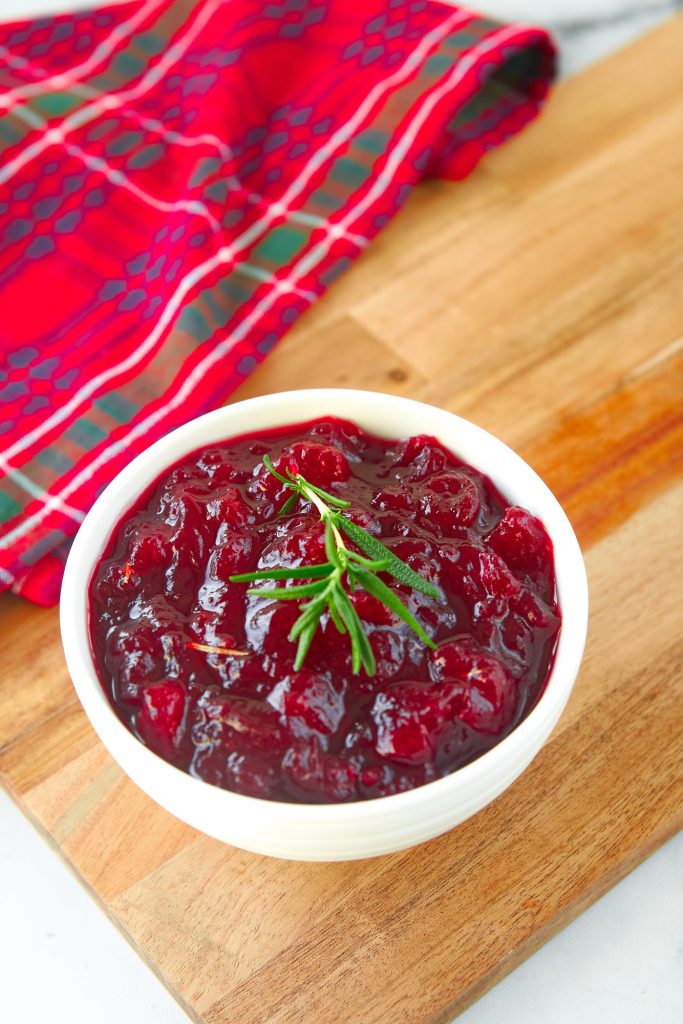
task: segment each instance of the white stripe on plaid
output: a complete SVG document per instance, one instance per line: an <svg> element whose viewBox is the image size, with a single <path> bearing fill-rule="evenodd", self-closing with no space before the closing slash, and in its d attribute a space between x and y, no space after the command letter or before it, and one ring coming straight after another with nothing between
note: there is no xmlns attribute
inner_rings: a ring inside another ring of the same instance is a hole
<svg viewBox="0 0 683 1024"><path fill-rule="evenodd" d="M201 200L183 200L167 201L157 198L141 188L121 171L110 166L103 158L90 155L80 147L67 142L64 147L69 154L79 159L91 169L102 174L113 184L119 186L128 191L149 206L163 212L174 212L183 210L190 214L198 215L207 222L215 233L220 233L221 225Z"/></svg>
<svg viewBox="0 0 683 1024"><path fill-rule="evenodd" d="M164 212L174 212L182 210L204 218L215 233L219 233L222 227L201 200L183 200L165 201L151 194L141 188L118 168L111 167L104 158L92 155L73 143L64 142L64 148L69 154L79 160L92 170L103 175L113 184L126 190L151 207ZM46 127L46 122L28 107L18 107L12 112L14 116L37 128ZM48 133L55 143L59 143L59 128L52 128Z"/></svg>
<svg viewBox="0 0 683 1024"><path fill-rule="evenodd" d="M21 101L36 94L40 95L45 86L57 89L66 88L90 73L112 55L118 46L132 35L145 18L159 8L167 0L148 0L148 2L129 19L118 26L98 45L88 59L81 64L67 70L45 78L39 83L30 83L10 90L0 96L0 109L8 110ZM23 70L19 63L14 63L14 67Z"/></svg>
<svg viewBox="0 0 683 1024"><path fill-rule="evenodd" d="M230 0L202 0L195 12L196 16L186 32L174 43L168 49L161 60L144 74L138 83L133 87L104 95L65 118L58 128L51 128L38 140L20 153L0 170L0 184L10 180L17 172L30 163L54 143L50 136L53 131L59 134L54 138L62 141L68 133L88 123L107 111L118 109L128 100L136 98L148 91L161 81L166 73L185 53L196 37L220 7L225 5Z"/></svg>
<svg viewBox="0 0 683 1024"><path fill-rule="evenodd" d="M5 458L10 461L67 418L96 391L120 374L126 373L142 361L153 348L180 309L188 293L195 285L219 266L234 263L236 251L241 251L255 241L277 217L287 214L287 204L297 197L324 161L318 150L312 157L282 199L269 205L265 214L230 245L221 247L216 254L192 269L180 282L151 333L132 355L91 380L64 405L5 452ZM399 69L386 79L376 85L346 124L337 130L323 148L329 159L346 143L372 110L374 106L393 85L399 85L426 57L430 49L462 23L473 18L469 13L457 12L424 37Z"/></svg>
<svg viewBox="0 0 683 1024"><path fill-rule="evenodd" d="M57 494L45 496L44 507L0 540L0 550L42 522L55 507L54 501L68 497L114 456L118 454L133 441L144 435L173 409L182 404L190 394L195 385L218 360L228 353L235 344L241 340L282 295L281 290L273 290L261 300L248 317L222 342L215 346L195 368L172 399L163 407L153 413L134 427L125 438L103 450L97 458L78 474ZM463 59L459 60L443 83L426 95L403 136L395 142L394 149L402 145L404 138L412 132L416 121L421 124L434 106L471 68L475 58L479 58L492 48L501 44L509 36L528 30L526 26L516 25L499 30L468 51L467 62L462 71ZM303 257L294 269L293 278L299 278L309 271L310 266L299 272L299 267L309 262L308 257ZM322 259L335 239L334 225L330 225L330 239L318 258ZM382 190L387 188L392 178L386 173L381 176ZM392 170L392 177L398 167L396 163ZM351 211L356 214L360 204ZM196 275L188 290L197 280ZM349 213L349 220L356 219ZM201 266L194 273L201 272ZM316 249L321 250L322 242Z"/></svg>
<svg viewBox="0 0 683 1024"><path fill-rule="evenodd" d="M8 465L0 453L0 469L18 486L33 498L43 500L45 490L19 470L15 469ZM74 508L64 503L60 502L58 507L61 512L79 524L84 520L85 516L82 511Z"/></svg>

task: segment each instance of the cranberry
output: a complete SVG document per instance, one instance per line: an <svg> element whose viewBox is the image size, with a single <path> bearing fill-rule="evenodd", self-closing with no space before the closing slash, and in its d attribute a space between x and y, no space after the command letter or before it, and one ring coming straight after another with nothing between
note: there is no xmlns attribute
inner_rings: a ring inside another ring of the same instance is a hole
<svg viewBox="0 0 683 1024"><path fill-rule="evenodd" d="M277 766L260 754L256 754L246 751L232 751L226 754L224 747L203 746L196 749L191 766L191 772L197 777L212 784L252 796L270 799L276 798L280 785L280 776Z"/></svg>
<svg viewBox="0 0 683 1024"><path fill-rule="evenodd" d="M291 629L299 614L299 609L294 601L281 602L273 600L263 600L256 597L248 598L245 626L246 641L248 648L264 655L274 656L283 665L292 664L295 656L295 645L288 640Z"/></svg>
<svg viewBox="0 0 683 1024"><path fill-rule="evenodd" d="M204 694L198 703L198 716L193 729L193 737L196 745L219 746L227 753L233 750L257 752L272 752L283 747L284 740L276 712L262 701L226 694L216 694L209 691Z"/></svg>
<svg viewBox="0 0 683 1024"><path fill-rule="evenodd" d="M462 532L462 528L471 526L477 518L481 505L478 487L466 474L452 471L431 477L420 498L420 514L417 521L437 535L456 535Z"/></svg>
<svg viewBox="0 0 683 1024"><path fill-rule="evenodd" d="M240 470L233 465L229 449L221 447L213 447L202 450L197 459L197 469L209 479L212 488L222 487L234 483L243 483L248 477L248 471Z"/></svg>
<svg viewBox="0 0 683 1024"><path fill-rule="evenodd" d="M170 563L172 552L172 544L168 528L146 517L136 517L127 531L126 557L125 561L137 575L145 575L154 571L165 568Z"/></svg>
<svg viewBox="0 0 683 1024"><path fill-rule="evenodd" d="M433 679L440 684L451 682L462 688L463 702L458 716L469 726L482 733L497 734L512 717L516 697L514 681L500 660L480 648L472 638L468 637L442 645L430 654L430 673Z"/></svg>
<svg viewBox="0 0 683 1024"><path fill-rule="evenodd" d="M284 715L288 721L296 727L297 723L303 724L306 729L325 735L329 735L335 732L345 712L343 692L339 690L326 678L308 671L299 671L283 679L275 688L268 699L270 704Z"/></svg>
<svg viewBox="0 0 683 1024"><path fill-rule="evenodd" d="M346 517L353 521L357 525L366 531L376 536L381 533L380 525L378 519L371 514L368 510L361 508L351 508L346 513Z"/></svg>
<svg viewBox="0 0 683 1024"><path fill-rule="evenodd" d="M549 638L557 633L559 626L559 619L542 600L525 589L511 598L509 602L509 611L500 623L500 635L505 648L521 663L528 666L532 663L537 650L539 639L543 637Z"/></svg>
<svg viewBox="0 0 683 1024"><path fill-rule="evenodd" d="M280 780L278 771L275 765L251 754L234 752L228 755L225 764L224 786L255 797L272 798L277 792Z"/></svg>
<svg viewBox="0 0 683 1024"><path fill-rule="evenodd" d="M185 482L176 482L161 489L158 494L154 510L157 516L170 526L176 526L181 524L188 505L202 504L210 497L209 485L207 481L194 477Z"/></svg>
<svg viewBox="0 0 683 1024"><path fill-rule="evenodd" d="M236 487L230 486L222 486L215 491L206 505L206 515L220 524L224 533L228 530L243 530L255 522L256 517L253 510Z"/></svg>
<svg viewBox="0 0 683 1024"><path fill-rule="evenodd" d="M442 549L443 575L448 584L471 605L480 602L492 600L501 614L505 607L507 599L520 590L520 583L510 572L502 558L480 546L468 542L453 547Z"/></svg>
<svg viewBox="0 0 683 1024"><path fill-rule="evenodd" d="M373 596L361 590L356 590L351 597L351 601L355 608L359 616L363 621L377 625L392 625L397 621L397 617L391 611L388 607Z"/></svg>
<svg viewBox="0 0 683 1024"><path fill-rule="evenodd" d="M105 663L114 680L116 691L121 700L134 704L139 702L141 688L151 680L158 679L163 673L163 649L155 631L149 624L142 620L138 620L113 629L109 634L106 641Z"/></svg>
<svg viewBox="0 0 683 1024"><path fill-rule="evenodd" d="M253 567L255 559L255 539L252 533L229 533L222 542L214 548L209 561L209 576L228 584L230 576L250 571Z"/></svg>
<svg viewBox="0 0 683 1024"><path fill-rule="evenodd" d="M542 588L544 595L552 595L553 571L553 556L552 543L541 522L524 509L514 506L509 506L498 524L487 537L487 545L505 560L510 569L522 579L529 578Z"/></svg>
<svg viewBox="0 0 683 1024"><path fill-rule="evenodd" d="M169 753L179 742L185 709L186 698L183 686L176 680L165 680L142 690L142 703L137 719L138 730L142 738L150 747L163 753Z"/></svg>
<svg viewBox="0 0 683 1024"><path fill-rule="evenodd" d="M356 793L357 781L357 772L351 764L340 757L324 753L316 735L306 739L296 740L286 753L282 763L283 771L295 788L306 794L328 801L344 801L352 799Z"/></svg>
<svg viewBox="0 0 683 1024"><path fill-rule="evenodd" d="M377 673L380 678L390 678L396 675L400 670L405 657L405 636L392 629L375 629L370 636L370 642L376 661Z"/></svg>
<svg viewBox="0 0 683 1024"><path fill-rule="evenodd" d="M383 512L390 511L407 513L407 519L414 519L417 509L413 493L405 487L393 486L385 486L380 490L376 491L371 500L372 507Z"/></svg>
<svg viewBox="0 0 683 1024"><path fill-rule="evenodd" d="M156 569L162 568L170 564L171 546L168 539L159 530L139 534L131 545L128 562L134 572L139 574L144 575Z"/></svg>
<svg viewBox="0 0 683 1024"><path fill-rule="evenodd" d="M194 601L203 577L199 575L199 561L201 557L201 548L183 544L182 540L174 546L172 560L165 574L165 593L169 600L178 608L188 612Z"/></svg>
<svg viewBox="0 0 683 1024"><path fill-rule="evenodd" d="M346 481L350 475L350 470L348 462L344 455L337 449L329 445L306 441L295 443L282 457L292 468L294 472L298 471L311 483L318 487L329 488L332 484Z"/></svg>
<svg viewBox="0 0 683 1024"><path fill-rule="evenodd" d="M350 470L347 460L341 452L331 446L312 442L300 442L287 447L278 458L273 460L273 466L280 475L284 476L301 474L309 483L328 490L334 484L346 481L350 475ZM281 507L291 491L274 476L263 464L258 472L251 490L254 497L264 496L276 506Z"/></svg>
<svg viewBox="0 0 683 1024"><path fill-rule="evenodd" d="M280 535L263 549L259 563L259 569L271 567L296 567L306 564L314 564L327 561L324 539L324 529L322 524L309 516L303 516L294 518L283 526Z"/></svg>
<svg viewBox="0 0 683 1024"><path fill-rule="evenodd" d="M462 704L463 695L462 686L450 684L434 685L424 682L409 681L399 683L377 694L371 713L377 728L376 750L381 756L401 763L422 764L433 762L436 757L440 740L447 734L458 715Z"/></svg>
<svg viewBox="0 0 683 1024"><path fill-rule="evenodd" d="M421 481L433 474L441 471L452 465L452 459L435 438L424 435L418 435L410 438L406 441L399 453L397 465L410 468L406 478L413 481Z"/></svg>
<svg viewBox="0 0 683 1024"><path fill-rule="evenodd" d="M135 581L131 579L133 572L132 568L127 562L114 559L109 559L101 563L94 576L92 585L93 595L103 607L123 607L127 598L132 600L134 596Z"/></svg>

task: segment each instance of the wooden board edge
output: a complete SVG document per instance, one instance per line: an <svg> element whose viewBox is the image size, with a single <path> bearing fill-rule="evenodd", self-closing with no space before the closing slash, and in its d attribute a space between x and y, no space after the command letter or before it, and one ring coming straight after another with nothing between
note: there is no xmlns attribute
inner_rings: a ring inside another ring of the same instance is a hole
<svg viewBox="0 0 683 1024"><path fill-rule="evenodd" d="M424 1024L451 1024L461 1014L528 959L606 894L669 840L683 830L683 809L679 815L645 838L644 842L630 851L627 856L598 879L573 903L562 910L499 961L486 976L479 980L426 1020Z"/></svg>

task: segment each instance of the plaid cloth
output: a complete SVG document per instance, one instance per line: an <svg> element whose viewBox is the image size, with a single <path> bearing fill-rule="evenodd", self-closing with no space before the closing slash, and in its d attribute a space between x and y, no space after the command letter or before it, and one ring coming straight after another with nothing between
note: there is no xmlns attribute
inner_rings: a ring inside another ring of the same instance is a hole
<svg viewBox="0 0 683 1024"><path fill-rule="evenodd" d="M130 459L169 429L223 402L301 314L334 280L399 208L412 187L427 174L463 178L487 150L516 133L537 113L553 76L554 52L546 33L531 27L499 25L458 7L401 0L137 0L117 7L0 27L0 494L0 589L9 588L42 605L56 602L69 540L100 491Z"/></svg>

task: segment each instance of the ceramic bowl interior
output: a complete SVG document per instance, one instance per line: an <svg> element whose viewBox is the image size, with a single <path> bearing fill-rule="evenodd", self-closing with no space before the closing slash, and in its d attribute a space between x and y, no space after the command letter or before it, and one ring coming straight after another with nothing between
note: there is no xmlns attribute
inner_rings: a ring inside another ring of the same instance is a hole
<svg viewBox="0 0 683 1024"><path fill-rule="evenodd" d="M65 574L61 600L61 629L68 667L81 702L101 741L132 780L155 801L185 822L222 841L255 852L292 859L330 861L368 857L403 849L445 832L481 809L510 785L536 755L554 727L568 699L579 668L586 636L588 605L586 573L578 542L563 509L540 478L518 455L486 431L448 412L401 397L351 390L319 389L270 395L230 405L195 420L167 435L131 462L110 484L87 516L73 544ZM563 622L555 660L544 692L528 716L499 744L470 764L441 779L404 793L355 803L312 805L269 801L230 792L201 781L170 765L139 742L118 719L96 674L88 634L88 584L117 522L163 469L199 447L259 430L329 415L349 419L371 433L393 440L416 434L432 434L458 456L488 475L509 501L524 506L543 521L554 545L558 596Z"/></svg>

